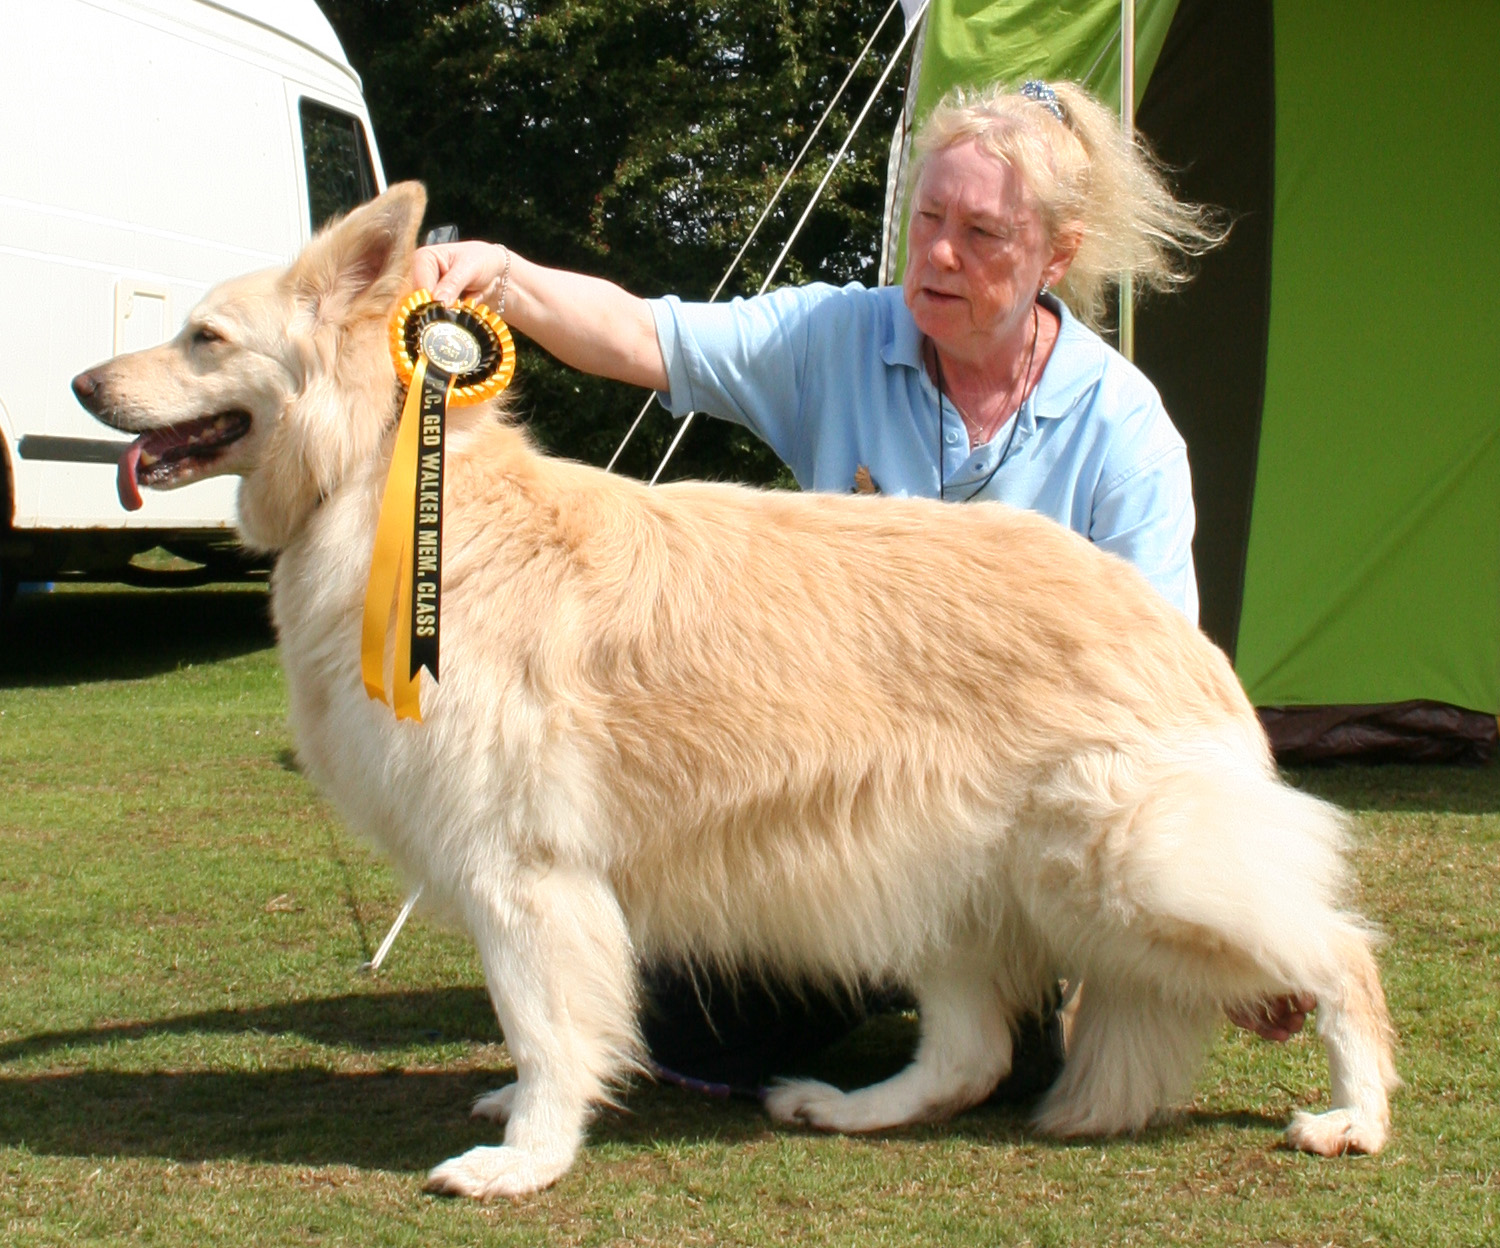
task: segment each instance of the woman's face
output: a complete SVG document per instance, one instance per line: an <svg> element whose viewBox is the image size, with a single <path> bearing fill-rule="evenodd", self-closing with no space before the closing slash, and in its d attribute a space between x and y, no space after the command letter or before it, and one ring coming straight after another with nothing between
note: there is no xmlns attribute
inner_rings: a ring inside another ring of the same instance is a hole
<svg viewBox="0 0 1500 1248"><path fill-rule="evenodd" d="M1027 318L1046 269L1049 280L1056 280L1058 259L1044 229L1034 197L1011 166L983 151L972 140L935 152L927 161L915 193L908 234L907 265L903 282L904 298L921 332L954 354L984 349L1014 330Z"/></svg>

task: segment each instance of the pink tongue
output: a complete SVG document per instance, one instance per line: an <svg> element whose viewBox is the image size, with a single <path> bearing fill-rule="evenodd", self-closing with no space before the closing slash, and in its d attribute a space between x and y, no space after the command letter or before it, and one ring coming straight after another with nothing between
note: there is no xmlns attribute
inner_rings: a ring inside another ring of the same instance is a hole
<svg viewBox="0 0 1500 1248"><path fill-rule="evenodd" d="M144 504L137 482L137 468L145 435L134 442L122 453L118 463L117 480L117 488L120 502L123 508L129 511L139 510Z"/></svg>

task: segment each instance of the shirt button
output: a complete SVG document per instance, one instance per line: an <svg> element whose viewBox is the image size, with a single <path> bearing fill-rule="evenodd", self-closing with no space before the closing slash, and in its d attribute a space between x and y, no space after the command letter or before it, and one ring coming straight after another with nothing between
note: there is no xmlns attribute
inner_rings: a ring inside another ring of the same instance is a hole
<svg viewBox="0 0 1500 1248"><path fill-rule="evenodd" d="M950 430L945 433L945 442L950 445L956 444L957 440L957 432Z"/></svg>

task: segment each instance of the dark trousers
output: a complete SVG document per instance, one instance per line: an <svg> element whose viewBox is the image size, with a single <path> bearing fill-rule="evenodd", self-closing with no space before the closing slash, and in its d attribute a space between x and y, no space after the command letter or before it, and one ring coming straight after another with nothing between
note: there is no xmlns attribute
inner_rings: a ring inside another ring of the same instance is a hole
<svg viewBox="0 0 1500 1248"><path fill-rule="evenodd" d="M913 1006L904 994L874 987L858 994L769 986L751 979L734 985L706 972L690 975L674 968L652 967L644 972L645 1003L642 1025L652 1060L667 1073L726 1092L755 1096L773 1077L798 1071L827 1047L847 1036L870 1015ZM1062 1040L1055 999L1042 1015L1023 1018L1016 1035L1012 1071L990 1098L1014 1104L1034 1099L1052 1085L1062 1065Z"/></svg>

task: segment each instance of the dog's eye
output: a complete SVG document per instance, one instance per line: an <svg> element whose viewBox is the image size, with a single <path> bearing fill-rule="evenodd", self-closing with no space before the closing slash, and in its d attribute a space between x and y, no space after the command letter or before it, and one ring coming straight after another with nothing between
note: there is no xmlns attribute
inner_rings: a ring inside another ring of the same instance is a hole
<svg viewBox="0 0 1500 1248"><path fill-rule="evenodd" d="M222 341L222 336L214 330L206 326L202 326L197 329L193 335L192 341L194 345L208 345Z"/></svg>

